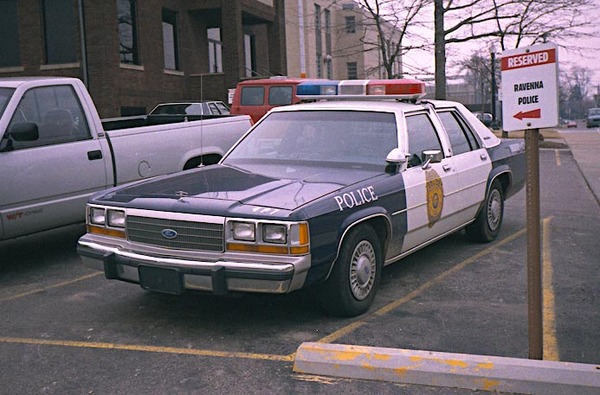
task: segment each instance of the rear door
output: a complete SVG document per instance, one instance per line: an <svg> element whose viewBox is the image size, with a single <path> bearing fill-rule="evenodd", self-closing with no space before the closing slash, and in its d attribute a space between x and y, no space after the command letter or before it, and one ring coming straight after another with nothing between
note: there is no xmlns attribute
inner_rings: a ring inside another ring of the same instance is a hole
<svg viewBox="0 0 600 395"><path fill-rule="evenodd" d="M104 158L100 141L92 137L78 98L71 85L61 85L32 88L24 94L7 129L19 123L29 122L37 124L40 136L36 141L14 142L14 150L0 153L2 193L0 195L0 213L4 230L0 238L8 238L79 221L84 219L85 203L89 194L106 187L108 177L104 161L110 158Z"/></svg>
<svg viewBox="0 0 600 395"><path fill-rule="evenodd" d="M443 109L436 112L449 138L452 150L453 166L458 176L458 186L460 193L460 199L462 203L462 211L458 214L456 219L458 225L466 223L475 217L480 206L485 197L487 181L492 167L491 160L486 149L481 146L470 126L456 109Z"/></svg>

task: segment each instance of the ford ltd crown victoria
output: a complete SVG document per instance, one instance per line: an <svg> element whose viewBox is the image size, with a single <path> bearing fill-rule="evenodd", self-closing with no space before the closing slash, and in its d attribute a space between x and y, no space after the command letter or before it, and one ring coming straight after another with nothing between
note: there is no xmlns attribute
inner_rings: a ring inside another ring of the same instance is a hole
<svg viewBox="0 0 600 395"><path fill-rule="evenodd" d="M449 234L465 228L467 236L478 242L494 241L501 228L505 201L524 186L525 161L523 140L500 140L459 102L423 100L424 84L416 80L355 81L309 81L298 86L298 96L311 102L272 109L217 164L112 189L94 196L87 205L87 233L78 241L78 251L84 263L105 273L106 278L140 284L144 290L177 294L193 289L222 295L231 292L285 293L311 287L324 309L333 315L354 316L366 312L376 296L383 267Z"/></svg>

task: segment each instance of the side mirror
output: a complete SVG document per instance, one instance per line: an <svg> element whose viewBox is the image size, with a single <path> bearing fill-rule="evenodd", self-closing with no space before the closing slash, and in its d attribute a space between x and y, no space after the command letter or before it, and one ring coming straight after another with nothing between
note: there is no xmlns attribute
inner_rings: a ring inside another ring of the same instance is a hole
<svg viewBox="0 0 600 395"><path fill-rule="evenodd" d="M8 130L7 137L11 138L16 141L36 141L39 137L39 133L37 124L33 122L17 122L10 126Z"/></svg>
<svg viewBox="0 0 600 395"><path fill-rule="evenodd" d="M422 159L423 163L421 167L423 168L421 169L427 169L430 165L432 163L439 163L443 160L443 155L441 151L439 150L426 150L422 152Z"/></svg>
<svg viewBox="0 0 600 395"><path fill-rule="evenodd" d="M401 149L397 148L393 148L388 154L386 158L387 165L386 168L386 172L391 172L395 173L406 168L407 164L407 158Z"/></svg>

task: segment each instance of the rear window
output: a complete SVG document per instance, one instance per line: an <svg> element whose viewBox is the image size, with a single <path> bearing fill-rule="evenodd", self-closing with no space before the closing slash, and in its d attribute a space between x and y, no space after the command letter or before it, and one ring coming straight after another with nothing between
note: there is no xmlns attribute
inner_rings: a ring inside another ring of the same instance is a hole
<svg viewBox="0 0 600 395"><path fill-rule="evenodd" d="M264 97L265 91L264 87L258 86L250 86L248 87L242 87L241 94L241 105L250 106L258 106L264 104Z"/></svg>

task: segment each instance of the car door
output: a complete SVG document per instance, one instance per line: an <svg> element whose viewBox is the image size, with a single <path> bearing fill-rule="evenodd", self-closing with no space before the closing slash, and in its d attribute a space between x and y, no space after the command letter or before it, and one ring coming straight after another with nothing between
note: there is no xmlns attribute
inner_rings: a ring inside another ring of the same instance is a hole
<svg viewBox="0 0 600 395"><path fill-rule="evenodd" d="M430 241L444 234L453 229L452 219L460 209L460 203L458 197L458 185L456 169L452 158L447 156L446 142L440 139L429 113L426 111L406 116L407 146L409 155L408 162L408 168L403 172L403 176L406 196L407 224L407 229L402 248L403 253ZM423 151L437 151L440 156L439 160L427 163L427 159L423 157Z"/></svg>
<svg viewBox="0 0 600 395"><path fill-rule="evenodd" d="M473 131L457 110L453 109L437 110L438 116L448 136L451 145L453 166L456 172L460 199L462 206L454 221L456 227L466 223L475 218L481 204L485 197L488 177L492 167L491 160L486 149L481 147Z"/></svg>
<svg viewBox="0 0 600 395"><path fill-rule="evenodd" d="M0 174L0 183L3 187L0 197L0 214L2 219L3 231L1 238L8 238L83 220L86 200L90 193L106 187L108 177L99 140L92 138L77 96L70 85L33 88L26 92L21 100L13 117L8 126L8 131L18 123L34 123L38 129L39 137L36 141L12 141L14 149L0 152L0 160L2 167Z"/></svg>

